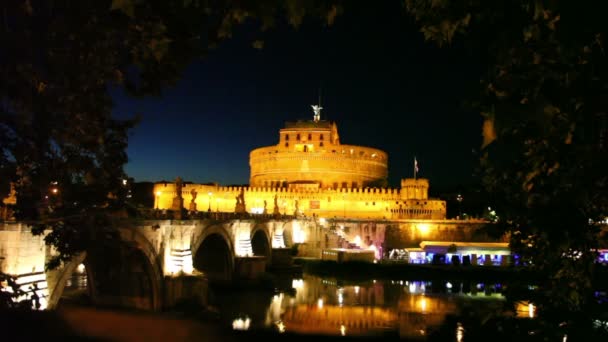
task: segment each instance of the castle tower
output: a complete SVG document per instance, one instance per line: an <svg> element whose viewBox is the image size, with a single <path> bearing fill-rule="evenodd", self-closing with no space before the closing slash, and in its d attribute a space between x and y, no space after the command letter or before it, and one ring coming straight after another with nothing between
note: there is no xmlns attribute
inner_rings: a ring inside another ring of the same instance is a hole
<svg viewBox="0 0 608 342"><path fill-rule="evenodd" d="M293 188L303 188L310 189L382 187L387 186L388 168L388 156L384 151L374 148L352 145L342 145L340 141L336 123L320 119L321 106L312 106L314 114L313 120L302 120L294 122L287 122L284 128L280 129L278 144L253 150L250 154L250 187Z"/></svg>
<svg viewBox="0 0 608 342"><path fill-rule="evenodd" d="M412 178L401 179L401 198L406 200L409 199L428 199L428 193L429 183L428 179L420 178L416 179Z"/></svg>

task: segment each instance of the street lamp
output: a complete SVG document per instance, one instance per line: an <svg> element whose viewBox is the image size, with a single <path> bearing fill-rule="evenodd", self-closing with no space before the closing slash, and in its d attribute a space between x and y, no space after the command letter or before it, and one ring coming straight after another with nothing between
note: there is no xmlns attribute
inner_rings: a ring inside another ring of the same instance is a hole
<svg viewBox="0 0 608 342"><path fill-rule="evenodd" d="M211 212L211 198L213 194L212 192L208 192L209 199L208 200L208 212Z"/></svg>

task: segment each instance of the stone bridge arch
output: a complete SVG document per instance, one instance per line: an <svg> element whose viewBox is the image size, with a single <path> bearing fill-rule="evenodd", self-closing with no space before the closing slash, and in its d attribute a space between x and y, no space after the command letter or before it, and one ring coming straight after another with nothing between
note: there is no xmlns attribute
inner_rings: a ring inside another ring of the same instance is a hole
<svg viewBox="0 0 608 342"><path fill-rule="evenodd" d="M227 281L231 280L234 272L235 256L234 238L224 226L218 225L212 225L195 231L191 241L191 246L193 266L195 269L203 273L212 281Z"/></svg>
<svg viewBox="0 0 608 342"><path fill-rule="evenodd" d="M254 256L263 256L270 260L272 247L272 233L269 228L267 224L257 224L251 231L251 235L250 235L252 250Z"/></svg>
<svg viewBox="0 0 608 342"><path fill-rule="evenodd" d="M160 257L151 243L138 228L118 228L119 237L114 247L102 249L103 255L93 250L88 253L82 253L75 257L61 268L47 273L47 280L49 292L47 308L55 308L58 304L67 283L79 264L84 263L87 273L89 291L95 304L128 307L159 311L163 304L163 276Z"/></svg>

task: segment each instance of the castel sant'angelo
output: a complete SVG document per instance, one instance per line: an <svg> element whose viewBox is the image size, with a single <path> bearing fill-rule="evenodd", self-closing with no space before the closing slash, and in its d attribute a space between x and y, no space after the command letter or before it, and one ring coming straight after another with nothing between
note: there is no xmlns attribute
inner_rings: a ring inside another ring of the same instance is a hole
<svg viewBox="0 0 608 342"><path fill-rule="evenodd" d="M401 179L401 189L387 188L388 168L388 155L384 151L369 147L341 144L336 123L322 120L320 116L321 106L313 106L314 119L289 122L279 132L278 144L254 149L250 154L250 187L227 187L212 185L183 183L179 178L175 183L158 183L154 185L155 209L176 209L180 206L191 211L245 212L263 214L305 215L330 218L337 217L384 219L446 219L446 201L428 198L428 179L416 178ZM181 189L181 196L176 192Z"/></svg>

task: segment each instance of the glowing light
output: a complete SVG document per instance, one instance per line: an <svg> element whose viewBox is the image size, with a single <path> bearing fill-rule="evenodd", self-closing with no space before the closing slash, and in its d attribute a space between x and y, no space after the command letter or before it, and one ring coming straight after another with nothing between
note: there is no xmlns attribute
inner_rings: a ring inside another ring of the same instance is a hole
<svg viewBox="0 0 608 342"><path fill-rule="evenodd" d="M285 331L285 326L283 322L279 320L275 323L279 332L280 333L284 333Z"/></svg>
<svg viewBox="0 0 608 342"><path fill-rule="evenodd" d="M244 318L246 319L239 318L235 319L232 324L233 330L248 330L250 326L251 321L249 317Z"/></svg>
<svg viewBox="0 0 608 342"><path fill-rule="evenodd" d="M260 207L254 207L250 209L250 212L253 214L263 214L264 212L264 208Z"/></svg>
<svg viewBox="0 0 608 342"><path fill-rule="evenodd" d="M362 245L361 244L361 238L358 234L354 239L353 243L358 246Z"/></svg>
<svg viewBox="0 0 608 342"><path fill-rule="evenodd" d="M420 301L420 305L422 312L425 312L427 307L427 305L426 298L422 298Z"/></svg>
<svg viewBox="0 0 608 342"><path fill-rule="evenodd" d="M84 273L85 269L85 265L81 263L81 264L78 265L76 270L77 270L78 273Z"/></svg>
<svg viewBox="0 0 608 342"><path fill-rule="evenodd" d="M317 304L318 308L321 309L323 308L323 299L321 298L319 298Z"/></svg>
<svg viewBox="0 0 608 342"><path fill-rule="evenodd" d="M57 194L58 193L58 189L56 188L54 188L51 190L53 194Z"/></svg>
<svg viewBox="0 0 608 342"><path fill-rule="evenodd" d="M450 282L446 282L446 287L447 289L451 289L453 287L451 283Z"/></svg>
<svg viewBox="0 0 608 342"><path fill-rule="evenodd" d="M340 293L338 295L338 301L339 305L342 305L344 300L343 299L343 295L344 294Z"/></svg>
<svg viewBox="0 0 608 342"><path fill-rule="evenodd" d="M424 236L428 235L428 234L430 230L430 225L428 224L418 224L417 227L418 230L421 235Z"/></svg>
<svg viewBox="0 0 608 342"><path fill-rule="evenodd" d="M274 235L272 241L272 247L275 248L285 248L284 239L284 232L282 231L278 232L277 230Z"/></svg>
<svg viewBox="0 0 608 342"><path fill-rule="evenodd" d="M283 298L283 293L278 294L280 295L274 295L273 298L273 303L278 304L280 304L282 302Z"/></svg>
<svg viewBox="0 0 608 342"><path fill-rule="evenodd" d="M161 191L157 191L156 194L157 196L161 196L162 192Z"/></svg>
<svg viewBox="0 0 608 342"><path fill-rule="evenodd" d="M300 289L303 288L304 283L303 280L304 279L293 279L292 282L292 288L296 289Z"/></svg>
<svg viewBox="0 0 608 342"><path fill-rule="evenodd" d="M411 293L415 293L416 289L416 285L413 281L412 283L410 283L408 287L409 287L409 292Z"/></svg>
<svg viewBox="0 0 608 342"><path fill-rule="evenodd" d="M296 243L302 243L306 241L306 234L305 232L297 222L294 222L292 231L293 233L293 242Z"/></svg>
<svg viewBox="0 0 608 342"><path fill-rule="evenodd" d="M359 286L355 286L354 288L355 292L355 294L358 294L360 289Z"/></svg>
<svg viewBox="0 0 608 342"><path fill-rule="evenodd" d="M464 329L461 323L459 321L457 324L456 332L456 336L457 342L461 342L463 341L464 333Z"/></svg>
<svg viewBox="0 0 608 342"><path fill-rule="evenodd" d="M345 325L342 324L340 327L340 332L342 336L345 336L346 334L346 329Z"/></svg>
<svg viewBox="0 0 608 342"><path fill-rule="evenodd" d="M531 303L529 303L528 306L528 314L530 318L534 318L535 314L535 306Z"/></svg>
<svg viewBox="0 0 608 342"><path fill-rule="evenodd" d="M324 218L319 218L319 222L321 225L325 225L326 223L326 219Z"/></svg>

